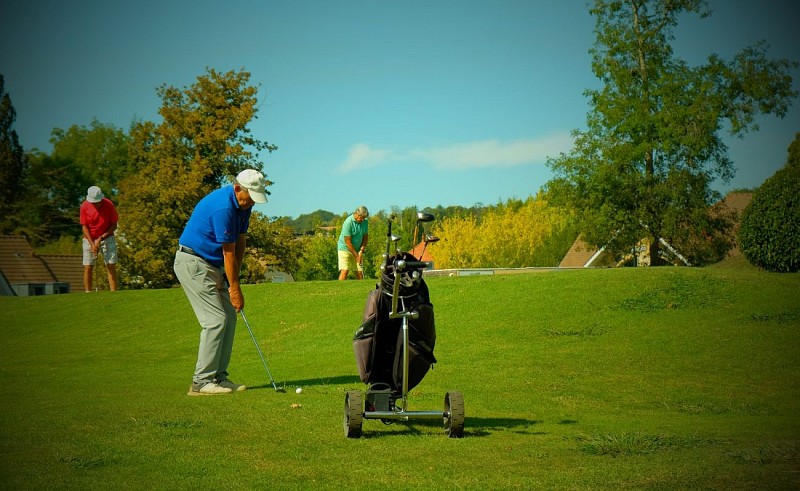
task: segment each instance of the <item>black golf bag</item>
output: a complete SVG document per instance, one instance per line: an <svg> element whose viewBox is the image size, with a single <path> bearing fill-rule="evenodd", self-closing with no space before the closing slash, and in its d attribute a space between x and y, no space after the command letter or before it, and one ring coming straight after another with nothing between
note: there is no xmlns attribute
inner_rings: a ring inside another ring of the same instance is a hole
<svg viewBox="0 0 800 491"><path fill-rule="evenodd" d="M403 390L403 344L402 319L398 318L390 319L394 281L394 263L397 257L391 256L388 260L378 285L368 294L361 325L354 334L353 346L360 377L363 382L375 386L388 386L396 396ZM401 274L398 304L398 310L416 311L419 316L415 319L409 319L409 338L408 349L409 365L407 386L408 390L418 385L436 361L433 352L436 338L433 306L430 301L428 288L422 277L422 270L407 269ZM399 258L408 261L417 261L412 255L405 253Z"/></svg>

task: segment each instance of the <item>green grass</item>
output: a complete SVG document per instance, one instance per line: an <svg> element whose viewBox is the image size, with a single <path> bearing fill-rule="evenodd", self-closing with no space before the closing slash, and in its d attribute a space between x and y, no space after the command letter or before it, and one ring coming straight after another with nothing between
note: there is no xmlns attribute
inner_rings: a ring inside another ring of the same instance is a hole
<svg viewBox="0 0 800 491"><path fill-rule="evenodd" d="M387 424L367 419L362 439L345 439L342 424L345 392L360 388L351 342L373 281L317 282L245 286L246 313L278 382L286 384L287 393L274 393L243 323L239 324L231 369L231 378L252 388L237 395L201 398L186 396L196 357L198 326L180 289L1 299L0 489L502 489L799 489L800 480L800 274L768 274L751 268L727 266L701 269L679 268L576 270L513 275L428 278L437 318L437 364L410 396L410 410L439 410L448 389L463 392L466 411L465 439L446 439L439 421Z"/></svg>

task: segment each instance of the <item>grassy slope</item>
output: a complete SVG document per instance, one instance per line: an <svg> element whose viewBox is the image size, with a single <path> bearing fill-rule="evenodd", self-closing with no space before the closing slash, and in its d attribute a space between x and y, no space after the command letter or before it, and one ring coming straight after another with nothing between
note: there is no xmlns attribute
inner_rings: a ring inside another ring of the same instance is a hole
<svg viewBox="0 0 800 491"><path fill-rule="evenodd" d="M463 391L467 416L464 440L448 440L437 422L387 425L365 420L363 439L347 440L342 432L344 392L361 388L350 343L373 282L316 282L246 286L246 312L278 381L287 383L287 394L273 392L244 325L240 322L231 370L232 378L253 388L236 396L193 398L185 396L195 359L198 328L180 289L0 299L3 336L0 375L5 384L0 406L0 489L169 488L315 488L372 487L378 489L650 488L783 489L800 487L800 336L800 276L767 274L745 267L557 271L522 275L428 279L437 317L437 365L411 394L410 410L440 409L446 390Z"/></svg>

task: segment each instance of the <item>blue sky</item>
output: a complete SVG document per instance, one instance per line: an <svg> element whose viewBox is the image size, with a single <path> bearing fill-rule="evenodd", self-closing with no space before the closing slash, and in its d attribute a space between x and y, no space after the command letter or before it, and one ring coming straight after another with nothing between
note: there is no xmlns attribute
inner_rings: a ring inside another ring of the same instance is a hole
<svg viewBox="0 0 800 491"><path fill-rule="evenodd" d="M187 88L209 67L222 71L245 69L259 88L260 112L250 127L256 137L277 145L279 150L263 157L267 176L274 181L270 202L255 209L272 216L296 216L322 209L342 214L364 203L372 212L393 207L488 204L535 194L552 176L544 161L571 147L570 130L584 127L588 105L582 91L600 86L591 71L588 51L594 43L594 21L584 0L418 0L390 1L254 0L130 1L108 0L0 0L0 70L18 116L14 126L24 147L50 151L50 130L90 124L93 119L127 130L133 119L159 121L156 88L162 84ZM710 19L688 18L676 29L675 52L691 64L701 63L713 52L728 60L737 52L763 38L771 45L770 56L800 60L800 8L795 0L713 0ZM739 172L729 184L718 183L719 191L758 186L786 162L786 149L800 129L800 100L795 100L787 118L759 118L760 132L727 141ZM793 70L794 88L800 88L800 70Z"/></svg>

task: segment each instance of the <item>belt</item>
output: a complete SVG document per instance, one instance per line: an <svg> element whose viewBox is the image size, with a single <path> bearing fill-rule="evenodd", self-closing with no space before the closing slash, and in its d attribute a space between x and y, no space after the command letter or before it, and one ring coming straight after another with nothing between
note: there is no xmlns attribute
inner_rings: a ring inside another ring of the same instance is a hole
<svg viewBox="0 0 800 491"><path fill-rule="evenodd" d="M179 243L178 251L186 253L195 256L199 258L204 259L204 258L197 253L192 249L186 246L180 245Z"/></svg>

